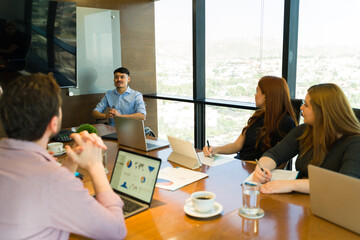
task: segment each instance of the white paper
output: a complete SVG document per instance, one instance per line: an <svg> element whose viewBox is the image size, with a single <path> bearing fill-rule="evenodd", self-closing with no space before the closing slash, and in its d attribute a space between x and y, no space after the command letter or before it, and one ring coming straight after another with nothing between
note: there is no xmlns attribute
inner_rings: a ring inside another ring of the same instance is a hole
<svg viewBox="0 0 360 240"><path fill-rule="evenodd" d="M218 154L214 154L214 156L212 157L205 157L203 152L198 152L197 154L201 163L212 167L221 165L232 161L236 160L235 158L225 155Z"/></svg>
<svg viewBox="0 0 360 240"><path fill-rule="evenodd" d="M156 187L157 187L169 190L174 191L182 187L192 183L208 176L208 174L191 170L179 167L175 168L171 167L167 167L160 170L158 177L159 180L164 180L166 180L161 182L159 181L156 185Z"/></svg>
<svg viewBox="0 0 360 240"><path fill-rule="evenodd" d="M294 171L278 169L275 169L271 171L272 175L271 181L276 180L293 180L297 178L299 172L298 171ZM244 182L251 181L253 178L253 173L251 173L245 180Z"/></svg>

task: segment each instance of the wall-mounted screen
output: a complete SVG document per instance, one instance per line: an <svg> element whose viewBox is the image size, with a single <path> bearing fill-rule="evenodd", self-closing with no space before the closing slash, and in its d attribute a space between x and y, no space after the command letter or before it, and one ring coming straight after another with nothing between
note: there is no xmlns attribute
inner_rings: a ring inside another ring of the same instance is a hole
<svg viewBox="0 0 360 240"><path fill-rule="evenodd" d="M7 44L7 46L2 46L1 48L9 47L9 41L16 41L16 45L21 45L22 53L12 57L6 56L2 58L4 67L0 71L25 71L31 73L43 72L44 73L53 72L54 76L61 87L77 87L76 70L76 3L72 2L53 1L43 0L2 0L0 3L0 28L1 39L7 38L12 39L5 43L5 41L0 41L3 45ZM9 23L14 24L16 29L16 37L8 36L7 27Z"/></svg>

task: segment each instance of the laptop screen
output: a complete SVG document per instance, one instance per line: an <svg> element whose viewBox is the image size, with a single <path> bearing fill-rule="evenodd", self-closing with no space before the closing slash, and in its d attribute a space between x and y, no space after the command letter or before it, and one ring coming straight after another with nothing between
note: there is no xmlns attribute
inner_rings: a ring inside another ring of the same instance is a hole
<svg viewBox="0 0 360 240"><path fill-rule="evenodd" d="M161 160L157 158L153 158L149 156L139 155L135 153L130 152L119 149L115 163L113 173L110 182L111 187L121 193L124 193L135 198L143 201L150 204L155 187L156 182L158 173L160 168Z"/></svg>

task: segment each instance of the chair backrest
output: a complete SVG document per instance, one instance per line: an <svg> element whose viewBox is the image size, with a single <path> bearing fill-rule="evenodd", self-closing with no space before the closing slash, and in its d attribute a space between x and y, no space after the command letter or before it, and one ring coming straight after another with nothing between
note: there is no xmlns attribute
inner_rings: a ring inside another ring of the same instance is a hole
<svg viewBox="0 0 360 240"><path fill-rule="evenodd" d="M360 122L360 109L353 108L354 113L356 116L359 122Z"/></svg>
<svg viewBox="0 0 360 240"><path fill-rule="evenodd" d="M300 115L301 111L300 108L302 104L302 100L300 99L291 99L291 103L293 107L298 123L299 123L300 119Z"/></svg>

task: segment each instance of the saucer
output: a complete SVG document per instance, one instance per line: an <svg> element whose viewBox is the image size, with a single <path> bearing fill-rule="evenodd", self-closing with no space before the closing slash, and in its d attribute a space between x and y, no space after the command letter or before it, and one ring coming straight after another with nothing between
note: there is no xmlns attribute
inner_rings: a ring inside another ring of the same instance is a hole
<svg viewBox="0 0 360 240"><path fill-rule="evenodd" d="M190 206L187 204L185 204L184 209L185 213L190 216L200 218L207 218L215 216L219 214L223 211L223 209L222 205L215 201L213 210L208 212L202 213L198 212L193 208L195 207Z"/></svg>
<svg viewBox="0 0 360 240"><path fill-rule="evenodd" d="M240 208L238 212L239 215L245 218L252 219L259 219L263 217L264 217L265 214L263 209L260 208L257 214L253 215L248 215L242 211L242 208Z"/></svg>
<svg viewBox="0 0 360 240"><path fill-rule="evenodd" d="M63 155L65 152L66 154L66 149L63 149L62 151L54 154L53 156L56 157Z"/></svg>

